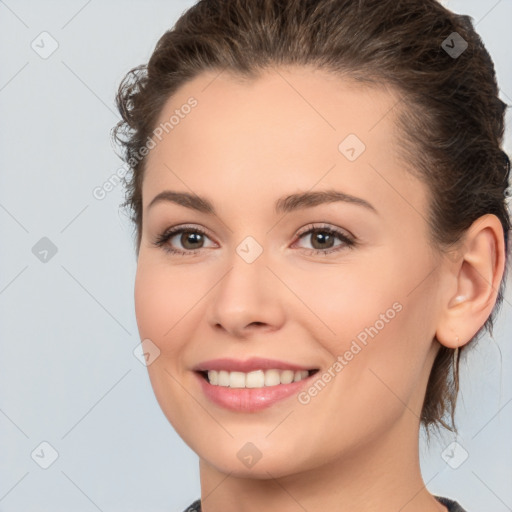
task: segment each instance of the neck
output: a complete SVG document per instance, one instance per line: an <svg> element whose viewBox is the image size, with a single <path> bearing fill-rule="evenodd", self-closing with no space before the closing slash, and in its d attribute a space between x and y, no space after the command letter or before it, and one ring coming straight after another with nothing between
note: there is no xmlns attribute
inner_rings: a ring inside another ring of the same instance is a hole
<svg viewBox="0 0 512 512"><path fill-rule="evenodd" d="M202 506L203 512L258 512L262 511L297 512L304 510L310 512L335 510L339 512L447 512L446 508L427 491L421 475L418 444L419 434L419 424L416 417L406 409L399 422L383 436L378 436L363 446L326 464L274 479L269 471L268 477L252 478L245 476L238 476L233 472L226 474L218 470L204 460L200 458L200 471Z"/></svg>

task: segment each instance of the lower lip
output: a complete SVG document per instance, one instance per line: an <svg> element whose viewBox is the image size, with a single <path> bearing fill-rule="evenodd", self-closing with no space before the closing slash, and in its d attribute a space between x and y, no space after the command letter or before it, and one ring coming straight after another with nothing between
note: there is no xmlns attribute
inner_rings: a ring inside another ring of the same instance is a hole
<svg viewBox="0 0 512 512"><path fill-rule="evenodd" d="M233 388L210 384L199 372L194 372L199 381L205 395L214 403L230 410L242 412L253 412L264 409L271 406L276 403L297 393L304 385L308 383L313 374L300 381L284 384L259 388Z"/></svg>

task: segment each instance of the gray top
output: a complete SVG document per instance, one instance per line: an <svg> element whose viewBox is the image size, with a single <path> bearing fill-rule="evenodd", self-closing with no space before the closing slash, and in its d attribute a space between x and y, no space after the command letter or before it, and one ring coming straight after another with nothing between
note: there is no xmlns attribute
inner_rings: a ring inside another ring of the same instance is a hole
<svg viewBox="0 0 512 512"><path fill-rule="evenodd" d="M449 512L466 512L458 503L445 497L435 496L435 497L439 502L447 507Z"/></svg>
<svg viewBox="0 0 512 512"><path fill-rule="evenodd" d="M434 496L440 503L447 507L449 512L466 512L458 503L452 500L445 497ZM202 512L200 498L191 504L184 512Z"/></svg>

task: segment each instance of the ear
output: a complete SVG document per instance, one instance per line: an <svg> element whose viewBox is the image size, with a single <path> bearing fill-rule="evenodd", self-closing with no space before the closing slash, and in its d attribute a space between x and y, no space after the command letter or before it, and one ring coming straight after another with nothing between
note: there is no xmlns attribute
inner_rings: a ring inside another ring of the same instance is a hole
<svg viewBox="0 0 512 512"><path fill-rule="evenodd" d="M449 348L456 348L468 343L484 324L490 315L495 304L505 268L506 253L503 228L501 222L495 215L487 214L476 220L466 232L461 242L460 248L454 257L448 258L447 263L449 267L446 285L443 289L442 296L441 313L436 333L437 340L443 345Z"/></svg>

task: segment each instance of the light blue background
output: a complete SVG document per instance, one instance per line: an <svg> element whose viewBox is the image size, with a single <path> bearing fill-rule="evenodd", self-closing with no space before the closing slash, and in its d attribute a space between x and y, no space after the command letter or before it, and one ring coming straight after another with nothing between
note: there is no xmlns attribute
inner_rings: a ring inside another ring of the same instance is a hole
<svg viewBox="0 0 512 512"><path fill-rule="evenodd" d="M145 367L132 354L139 341L133 306L134 255L131 224L118 208L124 196L120 185L100 201L93 196L93 188L100 186L122 165L110 145L110 130L118 119L113 98L121 78L132 67L148 60L158 38L192 1L48 1L0 0L0 42L2 49L0 72L0 225L1 229L0 260L1 355L0 360L0 512L181 511L200 495L197 456L181 441L163 415L152 392ZM485 337L462 365L462 393L457 417L460 428L459 442L470 456L457 470L448 466L440 455L453 440L450 436L421 447L423 476L431 492L455 498L471 512L504 512L512 510L512 399L511 344L512 292L510 285L495 332L495 342ZM512 105L512 68L510 64L512 1L453 0L444 2L450 9L472 15L496 66L503 100ZM41 31L48 31L60 46L48 59L42 59L30 46ZM30 456L43 440L49 442L59 453L57 460L45 471ZM35 257L31 248L44 236L57 246L57 254L44 264ZM509 111L506 150L512 155Z"/></svg>

